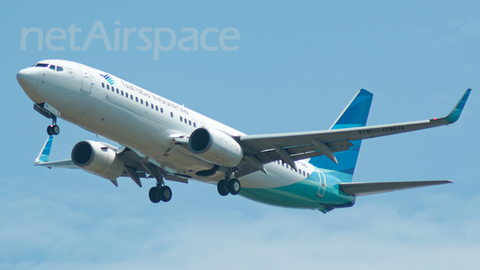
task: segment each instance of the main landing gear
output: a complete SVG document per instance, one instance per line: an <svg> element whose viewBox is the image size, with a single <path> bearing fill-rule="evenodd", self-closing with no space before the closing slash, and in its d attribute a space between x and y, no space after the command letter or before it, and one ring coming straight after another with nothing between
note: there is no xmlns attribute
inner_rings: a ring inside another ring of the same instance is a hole
<svg viewBox="0 0 480 270"><path fill-rule="evenodd" d="M154 177L156 180L156 186L152 187L149 191L149 198L152 203L159 203L160 201L167 202L171 200L172 196L172 191L169 187L165 185L164 176L167 173L160 168L149 164L142 163L143 166L146 172L147 172L151 175L148 178Z"/></svg>
<svg viewBox="0 0 480 270"><path fill-rule="evenodd" d="M241 189L241 185L239 181L236 179L232 179L228 180L226 179L218 182L217 187L218 192L221 196L225 196L229 194L235 195L239 194Z"/></svg>
<svg viewBox="0 0 480 270"><path fill-rule="evenodd" d="M149 197L152 203L158 203L161 201L166 202L170 201L172 197L172 193L171 189L167 186L155 186L157 187L152 187L149 192Z"/></svg>

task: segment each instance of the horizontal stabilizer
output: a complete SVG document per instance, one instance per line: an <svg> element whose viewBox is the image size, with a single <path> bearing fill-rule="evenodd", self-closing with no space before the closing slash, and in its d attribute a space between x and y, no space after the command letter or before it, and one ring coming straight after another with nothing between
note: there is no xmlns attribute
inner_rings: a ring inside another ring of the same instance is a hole
<svg viewBox="0 0 480 270"><path fill-rule="evenodd" d="M359 196L375 194L406 189L436 185L451 183L451 181L447 180L431 180L429 181L409 181L387 182L359 183L340 183L340 188L344 193L355 196Z"/></svg>

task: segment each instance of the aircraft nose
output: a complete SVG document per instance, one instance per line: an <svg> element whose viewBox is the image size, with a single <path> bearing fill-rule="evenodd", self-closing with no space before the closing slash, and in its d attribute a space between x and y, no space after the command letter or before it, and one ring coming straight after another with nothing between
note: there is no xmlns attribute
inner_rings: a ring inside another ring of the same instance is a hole
<svg viewBox="0 0 480 270"><path fill-rule="evenodd" d="M25 91L33 91L36 87L38 83L39 79L39 77L38 72L36 72L30 68L20 70L17 74L17 80L21 86Z"/></svg>

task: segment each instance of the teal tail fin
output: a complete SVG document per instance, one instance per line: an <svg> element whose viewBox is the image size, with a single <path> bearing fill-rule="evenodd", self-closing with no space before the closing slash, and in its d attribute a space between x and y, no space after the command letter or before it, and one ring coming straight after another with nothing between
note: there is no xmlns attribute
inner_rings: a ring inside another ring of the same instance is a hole
<svg viewBox="0 0 480 270"><path fill-rule="evenodd" d="M361 140L351 141L353 145L349 150L336 153L335 156L338 160L338 164L335 163L326 156L322 156L311 158L310 163L316 167L323 169L334 171L333 173L343 182L351 182L352 180L355 167L361 144ZM360 89L356 95L335 122L330 129L341 129L346 128L361 127L366 125L367 120L371 104L373 98L373 94L364 89Z"/></svg>

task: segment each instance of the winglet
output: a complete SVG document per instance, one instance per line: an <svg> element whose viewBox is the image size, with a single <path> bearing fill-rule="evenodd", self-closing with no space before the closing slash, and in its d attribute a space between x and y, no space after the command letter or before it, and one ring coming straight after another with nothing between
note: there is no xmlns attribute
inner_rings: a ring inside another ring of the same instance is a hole
<svg viewBox="0 0 480 270"><path fill-rule="evenodd" d="M53 137L54 136L50 135L44 145L38 156L35 161L36 166L38 164L49 162L48 161L53 141Z"/></svg>
<svg viewBox="0 0 480 270"><path fill-rule="evenodd" d="M440 119L432 119L435 120L444 120L448 122L448 124L451 124L457 121L459 118L467 100L472 89L468 88L462 97L458 102L455 107L450 113L449 115Z"/></svg>

